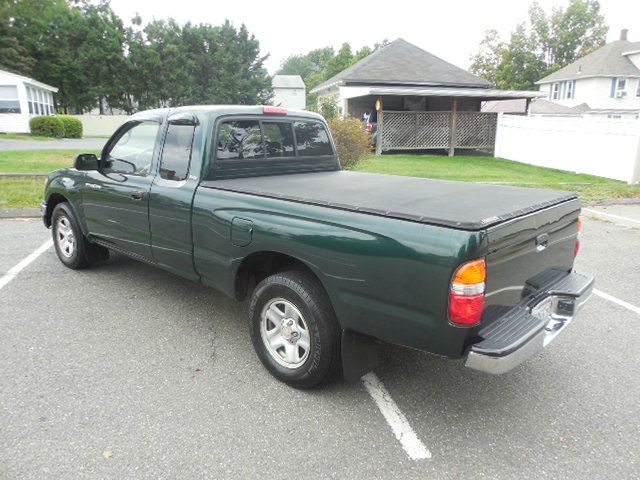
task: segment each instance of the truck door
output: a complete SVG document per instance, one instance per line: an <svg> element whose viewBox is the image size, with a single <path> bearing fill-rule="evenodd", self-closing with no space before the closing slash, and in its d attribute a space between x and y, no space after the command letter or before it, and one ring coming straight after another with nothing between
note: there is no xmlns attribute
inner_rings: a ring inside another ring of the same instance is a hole
<svg viewBox="0 0 640 480"><path fill-rule="evenodd" d="M167 129L160 158L159 169L151 187L149 217L151 236L152 253L158 264L181 275L194 280L199 278L193 266L193 247L191 223L192 201L198 182L200 166L199 156L201 156L198 148L193 149L194 141L198 128L198 119L190 113L177 113L169 116Z"/></svg>
<svg viewBox="0 0 640 480"><path fill-rule="evenodd" d="M126 123L118 130L107 144L100 160L100 170L89 172L81 191L83 210L89 232L128 252L146 259L151 259L149 224L149 193L153 177L151 173L156 144L161 118L149 120L133 120Z"/></svg>

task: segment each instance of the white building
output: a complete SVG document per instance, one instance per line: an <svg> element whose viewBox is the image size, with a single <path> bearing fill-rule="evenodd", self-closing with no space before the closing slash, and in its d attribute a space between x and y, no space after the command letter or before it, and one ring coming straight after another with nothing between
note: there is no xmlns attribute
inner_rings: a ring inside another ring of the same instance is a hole
<svg viewBox="0 0 640 480"><path fill-rule="evenodd" d="M631 119L638 118L640 113L640 42L631 42L627 40L627 29L621 31L620 39L604 46L536 82L540 87L540 91L545 92L548 100L567 107L579 107L575 109L586 116Z"/></svg>
<svg viewBox="0 0 640 480"><path fill-rule="evenodd" d="M300 75L275 75L273 79L273 85L274 95L272 101L272 105L293 109L304 109L306 105L306 87Z"/></svg>
<svg viewBox="0 0 640 480"><path fill-rule="evenodd" d="M53 95L58 89L30 78L0 69L0 132L9 133L30 133L29 122L31 117L39 115L51 115L55 114L53 99Z"/></svg>

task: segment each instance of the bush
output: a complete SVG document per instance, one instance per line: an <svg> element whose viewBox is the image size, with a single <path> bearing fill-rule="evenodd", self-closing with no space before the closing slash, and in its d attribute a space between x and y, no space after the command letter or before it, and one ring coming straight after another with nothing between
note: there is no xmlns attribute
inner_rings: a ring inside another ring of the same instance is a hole
<svg viewBox="0 0 640 480"><path fill-rule="evenodd" d="M352 118L348 118L342 119L338 118L334 118L328 121L330 130L334 140L341 164L343 168L351 168L359 161L371 152L371 136L369 132L365 131L362 124L358 119Z"/></svg>
<svg viewBox="0 0 640 480"><path fill-rule="evenodd" d="M64 137L65 133L63 121L59 117L53 116L37 116L32 118L29 123L31 134L37 136L42 136L60 138Z"/></svg>
<svg viewBox="0 0 640 480"><path fill-rule="evenodd" d="M82 138L83 128L82 123L79 119L69 116L61 115L57 117L62 121L64 129L64 138Z"/></svg>

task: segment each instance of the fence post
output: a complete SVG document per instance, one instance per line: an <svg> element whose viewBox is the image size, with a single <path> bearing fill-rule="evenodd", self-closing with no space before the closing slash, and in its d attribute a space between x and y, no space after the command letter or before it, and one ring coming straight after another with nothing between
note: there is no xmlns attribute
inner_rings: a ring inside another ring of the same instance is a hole
<svg viewBox="0 0 640 480"><path fill-rule="evenodd" d="M451 114L450 134L448 156L450 157L454 156L455 152L456 134L457 112L457 97L453 97L453 104Z"/></svg>
<svg viewBox="0 0 640 480"><path fill-rule="evenodd" d="M632 173L629 183L632 184L640 182L640 129L639 127L638 135L637 150L635 160L635 166ZM640 121L638 121L638 125L640 126Z"/></svg>
<svg viewBox="0 0 640 480"><path fill-rule="evenodd" d="M501 143L502 138L501 137L502 130L503 112L498 112L496 116L496 130L494 142L493 156L496 157L498 152L500 151Z"/></svg>

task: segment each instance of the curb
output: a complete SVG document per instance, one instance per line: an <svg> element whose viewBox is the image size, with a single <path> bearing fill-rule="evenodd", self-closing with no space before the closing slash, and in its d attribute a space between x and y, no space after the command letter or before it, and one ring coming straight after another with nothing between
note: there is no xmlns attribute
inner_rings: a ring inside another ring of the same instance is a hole
<svg viewBox="0 0 640 480"><path fill-rule="evenodd" d="M640 198L611 198L613 199L590 200L581 202L583 206L587 207L592 206L602 206L625 205L631 205L640 204Z"/></svg>
<svg viewBox="0 0 640 480"><path fill-rule="evenodd" d="M28 173L0 173L0 178L6 178L23 177L40 178L44 178L48 177L48 174Z"/></svg>
<svg viewBox="0 0 640 480"><path fill-rule="evenodd" d="M39 208L7 208L3 209L0 209L0 219L18 219L37 218L41 218L42 216Z"/></svg>

